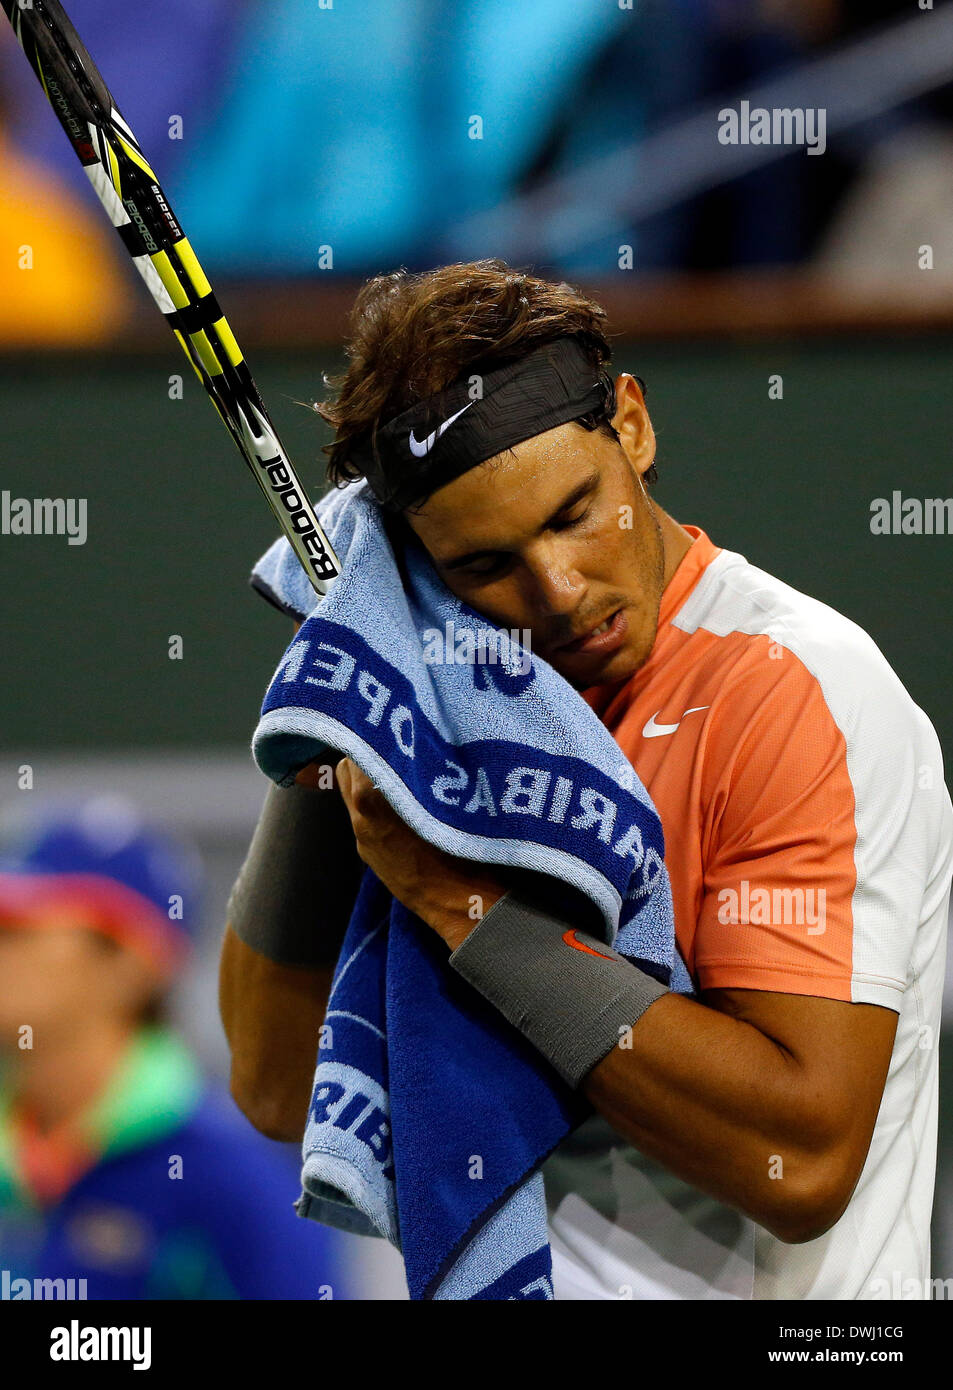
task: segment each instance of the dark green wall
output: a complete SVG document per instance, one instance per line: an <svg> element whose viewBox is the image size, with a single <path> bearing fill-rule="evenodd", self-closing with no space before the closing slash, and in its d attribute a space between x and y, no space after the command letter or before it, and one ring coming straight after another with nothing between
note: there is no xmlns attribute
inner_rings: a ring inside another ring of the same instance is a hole
<svg viewBox="0 0 953 1390"><path fill-rule="evenodd" d="M3 750L18 758L35 749L230 744L249 740L271 671L290 633L290 624L246 587L247 569L276 533L269 511L195 378L170 341L169 353L154 359L0 358L0 487L25 496L86 496L90 534L85 547L69 547L64 538L0 536ZM678 519L703 525L712 539L847 614L869 631L942 734L948 765L953 755L951 588L953 536L872 536L869 503L897 488L914 497L953 496L953 340L904 341L849 339L838 343L616 347L616 365L644 376L659 438L659 499ZM293 400L322 392L320 370L341 365L330 358L288 360L260 355L251 365L287 446L314 493L320 489L323 426ZM185 400L168 399L171 373L185 373ZM783 375L784 401L768 400L768 376ZM168 637L184 637L184 661L168 660Z"/></svg>

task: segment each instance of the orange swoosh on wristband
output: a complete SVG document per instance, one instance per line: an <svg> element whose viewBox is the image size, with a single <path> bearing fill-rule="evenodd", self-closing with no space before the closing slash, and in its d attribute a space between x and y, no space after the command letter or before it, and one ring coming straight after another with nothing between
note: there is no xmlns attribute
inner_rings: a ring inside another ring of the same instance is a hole
<svg viewBox="0 0 953 1390"><path fill-rule="evenodd" d="M571 929L564 933L562 938L564 942L575 949L617 963L616 958L595 950L576 939L575 929Z"/></svg>

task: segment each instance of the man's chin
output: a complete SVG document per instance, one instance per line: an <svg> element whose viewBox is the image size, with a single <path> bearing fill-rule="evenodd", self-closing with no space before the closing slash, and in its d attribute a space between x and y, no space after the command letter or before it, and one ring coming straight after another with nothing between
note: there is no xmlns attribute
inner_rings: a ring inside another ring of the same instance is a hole
<svg viewBox="0 0 953 1390"><path fill-rule="evenodd" d="M644 664L648 654L640 655L632 652L626 647L604 658L601 662L593 660L585 664L580 661L567 661L561 664L556 660L550 661L553 666L574 689L581 691L595 686L624 683Z"/></svg>

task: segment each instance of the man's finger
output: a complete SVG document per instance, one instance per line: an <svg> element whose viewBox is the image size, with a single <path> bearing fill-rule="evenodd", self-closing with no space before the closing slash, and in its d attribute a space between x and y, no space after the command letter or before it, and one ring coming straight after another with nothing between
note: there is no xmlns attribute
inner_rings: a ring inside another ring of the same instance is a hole
<svg viewBox="0 0 953 1390"><path fill-rule="evenodd" d="M348 802L352 784L352 765L350 759L345 756L335 766L336 781L340 791L346 802Z"/></svg>

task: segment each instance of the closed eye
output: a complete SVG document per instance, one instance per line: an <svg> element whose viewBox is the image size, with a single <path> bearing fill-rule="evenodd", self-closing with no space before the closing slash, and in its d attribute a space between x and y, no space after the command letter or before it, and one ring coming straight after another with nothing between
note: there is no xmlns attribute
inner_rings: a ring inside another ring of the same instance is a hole
<svg viewBox="0 0 953 1390"><path fill-rule="evenodd" d="M465 577L474 577L472 578L484 577L496 573L505 563L505 558L503 559L492 559L487 563L485 568L479 569L469 566L466 567L460 571Z"/></svg>
<svg viewBox="0 0 953 1390"><path fill-rule="evenodd" d="M506 565L508 557L497 559L490 559L484 568L477 569L467 565L461 572L467 577L482 578L496 574ZM568 519L561 523L553 523L552 529L560 531L573 527L581 523L589 514L592 507L588 504L579 515Z"/></svg>
<svg viewBox="0 0 953 1390"><path fill-rule="evenodd" d="M588 504L581 513L575 517L569 519L564 523L554 528L555 529L563 530L581 523L589 514L591 508Z"/></svg>

